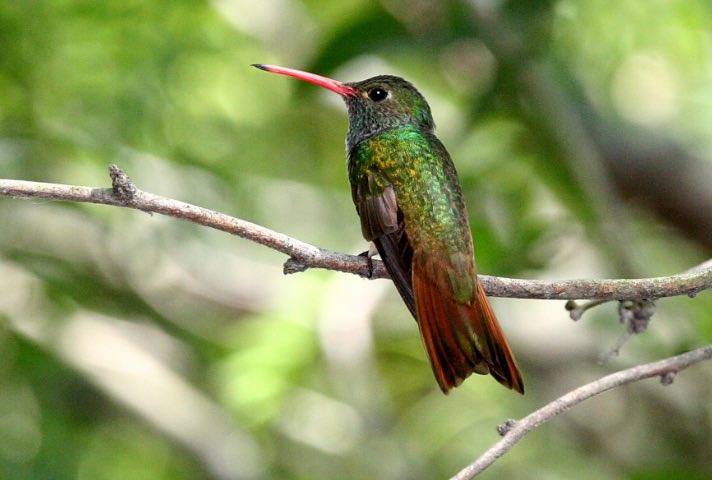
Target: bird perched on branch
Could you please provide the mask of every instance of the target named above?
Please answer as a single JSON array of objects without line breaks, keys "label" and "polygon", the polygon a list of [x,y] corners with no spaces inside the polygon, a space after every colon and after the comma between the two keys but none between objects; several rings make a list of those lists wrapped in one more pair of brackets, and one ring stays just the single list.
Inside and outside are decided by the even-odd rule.
[{"label": "bird perched on branch", "polygon": [[488,374],[507,387],[523,394],[523,383],[511,350],[486,296],[478,281],[470,225],[455,167],[446,149],[434,134],[435,127],[428,102],[410,82],[395,76],[381,75],[358,82],[344,83],[314,74],[278,66],[255,64],[258,69],[297,78],[323,87],[340,95],[348,108],[349,126],[347,137],[348,170],[353,200],[360,218],[363,237],[374,244],[404,302],[415,318],[436,379],[442,391],[446,393],[473,373]]}]

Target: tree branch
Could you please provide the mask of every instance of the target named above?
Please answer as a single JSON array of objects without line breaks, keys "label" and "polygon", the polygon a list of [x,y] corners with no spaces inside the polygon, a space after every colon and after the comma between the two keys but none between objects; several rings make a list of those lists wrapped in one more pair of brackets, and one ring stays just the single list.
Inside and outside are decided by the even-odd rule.
[{"label": "tree branch", "polygon": [[[260,244],[280,252],[290,257],[283,267],[286,274],[303,271],[309,268],[320,268],[354,274],[370,278],[389,278],[382,262],[374,260],[372,272],[366,257],[339,253],[320,248],[256,224],[184,202],[138,190],[122,170],[113,165],[109,168],[114,188],[99,188],[4,179],[0,179],[0,195],[18,198],[41,198],[51,200],[92,203],[124,207],[181,219],[226,232]],[[712,261],[677,275],[642,279],[571,280],[553,281],[515,279],[482,275],[478,276],[487,295],[498,297],[540,299],[581,299],[626,300],[684,295],[694,296],[698,292],[712,288]]]},{"label": "tree branch", "polygon": [[671,384],[676,373],[696,363],[706,360],[712,359],[712,344],[680,355],[654,362],[634,367],[611,374],[576,389],[562,396],[518,421],[509,421],[497,428],[504,437],[476,460],[451,478],[451,480],[467,480],[480,473],[506,453],[520,440],[531,431],[551,419],[578,404],[596,395],[623,385],[659,375],[664,386]]}]

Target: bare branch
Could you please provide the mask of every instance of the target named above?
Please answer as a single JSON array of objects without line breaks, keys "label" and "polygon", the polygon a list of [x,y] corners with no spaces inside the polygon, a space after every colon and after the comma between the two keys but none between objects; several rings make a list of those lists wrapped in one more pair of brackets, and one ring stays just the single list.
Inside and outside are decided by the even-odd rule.
[{"label": "bare branch", "polygon": [[660,377],[662,385],[669,385],[673,380],[676,373],[696,363],[706,360],[712,359],[712,344],[680,355],[654,362],[634,367],[611,374],[576,389],[562,396],[518,421],[508,421],[499,429],[503,438],[476,460],[451,478],[451,480],[465,480],[473,477],[484,470],[507,452],[529,432],[551,419],[578,404],[596,395],[623,385],[656,376]]},{"label": "bare branch", "polygon": [[[369,261],[363,256],[343,254],[323,249],[253,223],[190,204],[139,190],[117,166],[110,166],[113,188],[99,188],[4,179],[0,179],[0,195],[18,198],[41,198],[51,200],[91,203],[123,207],[170,216],[220,230],[249,240],[283,253],[289,257],[285,265],[285,273],[293,273],[312,268],[319,268],[349,273],[371,278],[388,278],[388,274],[381,261],[372,260],[373,271],[369,270]],[[627,300],[685,295],[693,296],[697,293],[712,287],[712,266],[707,262],[679,275],[642,279],[586,280],[582,279],[558,281],[526,280],[480,275],[480,281],[488,295],[498,297],[541,299],[584,299]]]},{"label": "bare branch", "polygon": [[[593,308],[617,299],[596,299],[582,303],[578,303],[573,300],[570,300],[566,303],[565,308],[569,313],[571,319],[575,321],[580,320],[585,312]],[[708,269],[712,268],[712,259],[709,260],[688,269],[683,272],[684,274],[691,273],[698,273]],[[625,323],[626,318],[621,318],[621,323]],[[638,300],[652,300],[650,299],[641,299]],[[690,294],[690,296],[694,296],[694,294]],[[632,332],[636,334],[640,332]]]}]

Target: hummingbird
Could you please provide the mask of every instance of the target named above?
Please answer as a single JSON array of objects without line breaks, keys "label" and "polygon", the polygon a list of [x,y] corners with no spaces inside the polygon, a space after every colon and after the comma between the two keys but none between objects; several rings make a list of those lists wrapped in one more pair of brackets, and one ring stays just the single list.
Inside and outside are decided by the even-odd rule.
[{"label": "hummingbird", "polygon": [[523,383],[512,352],[482,287],[478,281],[471,229],[459,179],[449,153],[434,133],[435,126],[429,105],[421,93],[409,82],[397,76],[381,75],[357,82],[345,83],[311,73],[275,65],[253,64],[257,69],[293,77],[325,88],[340,95],[347,107],[349,124],[346,140],[348,174],[352,196],[360,221],[363,237],[374,245],[401,297],[415,319],[437,383],[445,394],[473,373],[491,375],[505,387],[523,393]]}]

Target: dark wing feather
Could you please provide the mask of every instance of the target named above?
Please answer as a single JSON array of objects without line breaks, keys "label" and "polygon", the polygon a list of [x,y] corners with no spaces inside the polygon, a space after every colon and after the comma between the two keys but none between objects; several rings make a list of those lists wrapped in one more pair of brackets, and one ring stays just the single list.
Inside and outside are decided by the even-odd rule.
[{"label": "dark wing feather", "polygon": [[398,291],[414,317],[416,317],[415,303],[412,285],[412,263],[413,251],[406,234],[402,213],[398,207],[395,193],[393,187],[375,174],[368,174],[355,186],[354,199],[361,222],[362,232],[365,239],[374,243]]}]

